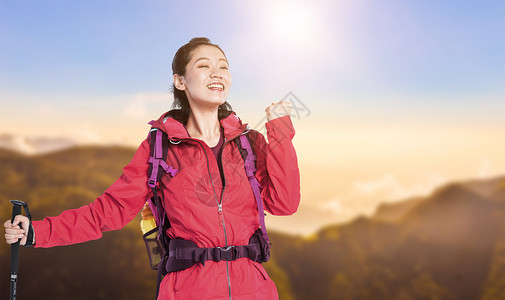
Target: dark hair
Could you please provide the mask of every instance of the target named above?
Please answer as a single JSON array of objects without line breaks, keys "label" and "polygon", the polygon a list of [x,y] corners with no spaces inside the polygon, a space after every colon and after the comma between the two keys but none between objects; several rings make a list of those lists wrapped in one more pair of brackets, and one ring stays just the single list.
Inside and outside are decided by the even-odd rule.
[{"label": "dark hair", "polygon": [[[223,54],[226,57],[223,50],[216,44],[211,43],[209,39],[204,37],[197,37],[191,39],[188,43],[180,47],[177,51],[172,62],[172,70],[174,75],[177,74],[181,76],[184,76],[186,72],[186,67],[191,59],[192,52],[200,46],[205,45],[213,46],[219,49]],[[171,88],[174,96],[174,101],[171,108],[180,108],[181,110],[183,124],[186,124],[191,109],[185,92],[176,88],[174,83]],[[231,105],[226,101],[218,107],[218,118],[219,120],[229,115],[232,111]]]}]

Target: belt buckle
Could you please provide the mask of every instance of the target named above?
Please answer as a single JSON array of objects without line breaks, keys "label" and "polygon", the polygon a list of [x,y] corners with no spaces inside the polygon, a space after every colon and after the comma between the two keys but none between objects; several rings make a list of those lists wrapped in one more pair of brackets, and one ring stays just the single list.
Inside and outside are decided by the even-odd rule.
[{"label": "belt buckle", "polygon": [[233,252],[234,254],[233,248],[236,246],[228,246],[226,247],[216,247],[221,250],[220,251],[221,260],[229,261],[233,260]]}]

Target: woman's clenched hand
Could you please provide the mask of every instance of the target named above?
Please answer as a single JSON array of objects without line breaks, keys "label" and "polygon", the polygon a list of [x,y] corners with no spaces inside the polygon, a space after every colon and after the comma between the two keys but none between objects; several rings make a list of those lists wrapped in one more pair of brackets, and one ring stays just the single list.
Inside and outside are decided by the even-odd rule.
[{"label": "woman's clenched hand", "polygon": [[284,100],[282,100],[276,103],[273,103],[265,109],[268,121],[269,121],[276,118],[288,115],[290,115],[292,107],[292,106],[291,102]]}]

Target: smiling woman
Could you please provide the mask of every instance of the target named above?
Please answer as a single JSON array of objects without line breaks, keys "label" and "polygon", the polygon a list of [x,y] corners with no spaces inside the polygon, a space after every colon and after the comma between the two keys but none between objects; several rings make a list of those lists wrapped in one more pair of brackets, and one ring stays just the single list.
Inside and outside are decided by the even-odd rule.
[{"label": "smiling woman", "polygon": [[[174,99],[173,108],[179,107],[182,111],[182,120],[185,124],[190,116],[191,112],[195,113],[193,109],[197,109],[196,103],[203,103],[205,107],[212,106],[212,103],[218,104],[218,114],[222,117],[231,111],[231,107],[226,101],[232,81],[231,74],[229,70],[228,61],[224,53],[218,45],[209,45],[207,41],[194,39],[192,44],[191,42],[180,48],[177,52],[172,63],[173,75],[174,82],[172,88]],[[209,84],[219,84],[223,87],[221,90],[209,89]]]},{"label": "smiling woman", "polygon": [[212,110],[216,105],[223,110],[229,108],[226,101],[231,83],[231,74],[228,69],[228,64],[223,52],[216,47],[205,45],[193,50],[192,58],[189,62],[184,70],[179,74],[174,74],[174,85],[177,90],[184,92],[185,99],[181,99],[181,101],[186,101],[189,106],[189,120],[188,127],[194,127],[194,120],[191,116],[204,114],[201,110]]}]

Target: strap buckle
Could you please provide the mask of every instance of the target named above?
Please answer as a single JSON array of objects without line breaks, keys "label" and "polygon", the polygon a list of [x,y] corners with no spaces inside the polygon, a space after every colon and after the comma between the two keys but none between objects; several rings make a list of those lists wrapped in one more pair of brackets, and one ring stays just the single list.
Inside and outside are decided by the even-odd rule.
[{"label": "strap buckle", "polygon": [[150,179],[152,178],[148,179],[148,186],[152,188],[155,188],[156,186],[156,180],[154,179]]},{"label": "strap buckle", "polygon": [[235,255],[234,255],[236,251],[234,251],[235,247],[236,246],[229,246],[225,247],[215,247],[221,251],[219,251],[220,255],[220,260],[229,261],[234,260],[234,256],[237,256]]}]

